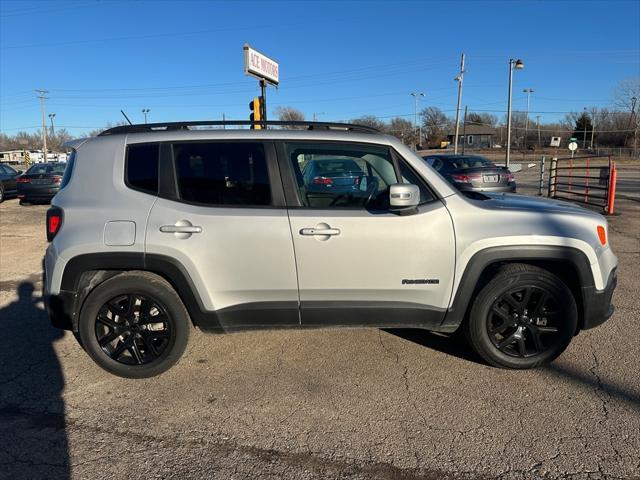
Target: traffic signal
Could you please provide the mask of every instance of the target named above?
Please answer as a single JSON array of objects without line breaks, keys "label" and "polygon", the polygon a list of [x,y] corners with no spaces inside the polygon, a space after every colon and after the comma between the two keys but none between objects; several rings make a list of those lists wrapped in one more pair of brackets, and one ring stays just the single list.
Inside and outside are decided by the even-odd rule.
[{"label": "traffic signal", "polygon": [[249,108],[251,112],[250,116],[250,120],[252,123],[250,129],[261,129],[263,124],[261,124],[263,117],[263,106],[262,97],[255,97],[249,104]]}]

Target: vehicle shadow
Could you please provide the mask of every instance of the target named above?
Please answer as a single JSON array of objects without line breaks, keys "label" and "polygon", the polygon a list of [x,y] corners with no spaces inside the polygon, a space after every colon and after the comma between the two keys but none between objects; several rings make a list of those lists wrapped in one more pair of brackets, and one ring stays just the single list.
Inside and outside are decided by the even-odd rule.
[{"label": "vehicle shadow", "polygon": [[[632,390],[612,381],[605,380],[585,366],[582,370],[564,364],[561,358],[541,368],[545,375],[551,376],[561,382],[569,382],[581,389],[585,389],[591,394],[600,392],[609,398],[640,412],[640,396]],[[437,351],[478,364],[487,365],[468,345],[462,336],[458,335],[449,336],[419,329],[384,329],[384,331],[398,337]]]},{"label": "vehicle shadow", "polygon": [[[64,381],[59,360],[52,344],[63,336],[63,331],[54,329],[50,324],[38,297],[34,297],[35,285],[30,282],[22,282],[17,287],[18,299],[0,309],[0,440],[0,478],[49,478],[64,479],[70,476],[69,460],[62,392],[64,388]],[[16,288],[9,282],[2,282],[4,291],[9,287]]]},{"label": "vehicle shadow", "polygon": [[384,329],[384,331],[398,337],[428,348],[435,350],[475,363],[484,364],[481,358],[467,345],[465,340],[460,334],[448,335],[437,333],[422,329]]}]

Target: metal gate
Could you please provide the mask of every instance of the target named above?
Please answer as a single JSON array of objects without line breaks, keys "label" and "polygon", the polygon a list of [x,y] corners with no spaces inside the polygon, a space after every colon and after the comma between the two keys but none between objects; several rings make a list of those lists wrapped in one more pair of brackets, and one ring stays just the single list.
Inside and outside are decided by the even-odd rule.
[{"label": "metal gate", "polygon": [[603,212],[609,215],[614,213],[617,176],[615,164],[610,156],[584,156],[576,157],[553,158],[551,162],[548,193],[548,197],[582,203],[592,206],[602,208]]}]

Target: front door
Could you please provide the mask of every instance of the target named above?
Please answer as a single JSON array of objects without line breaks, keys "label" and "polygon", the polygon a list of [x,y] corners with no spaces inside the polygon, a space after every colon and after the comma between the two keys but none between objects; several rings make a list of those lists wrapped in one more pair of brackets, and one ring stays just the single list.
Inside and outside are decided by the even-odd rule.
[{"label": "front door", "polygon": [[[298,206],[289,210],[297,267],[303,325],[366,325],[389,326],[397,325],[423,327],[438,325],[443,319],[451,294],[454,263],[454,235],[451,217],[442,202],[437,199],[404,161],[397,158],[395,167],[392,153],[389,148],[377,145],[308,142],[286,144],[280,150],[284,165],[289,167]],[[414,213],[404,215],[390,212],[388,206],[389,185],[402,182],[418,184],[421,189],[421,203]]]}]

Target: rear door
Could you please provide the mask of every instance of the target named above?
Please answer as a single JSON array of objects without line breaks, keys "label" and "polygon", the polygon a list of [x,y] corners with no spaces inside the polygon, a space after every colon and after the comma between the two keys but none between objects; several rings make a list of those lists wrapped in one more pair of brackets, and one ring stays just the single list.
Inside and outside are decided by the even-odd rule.
[{"label": "rear door", "polygon": [[204,328],[287,326],[299,324],[297,280],[292,240],[273,144],[260,142],[198,141],[163,144],[161,156],[160,196],[152,208],[147,227],[146,247],[147,259],[159,255],[176,260],[188,274],[207,314],[199,321]]},{"label": "rear door", "polygon": [[[301,142],[280,145],[279,155],[287,189],[291,227],[295,249],[299,283],[302,325],[366,325],[389,326],[396,325],[425,327],[441,324],[451,293],[454,263],[454,236],[451,218],[443,203],[435,198],[427,187],[405,162],[398,158],[395,167],[390,149],[380,145],[321,142]],[[302,173],[306,164],[320,158],[355,162],[363,174],[358,186],[349,189],[328,187],[320,192]],[[413,183],[421,187],[421,204],[412,214],[404,215],[390,212],[388,206],[389,185],[400,182]]]}]

